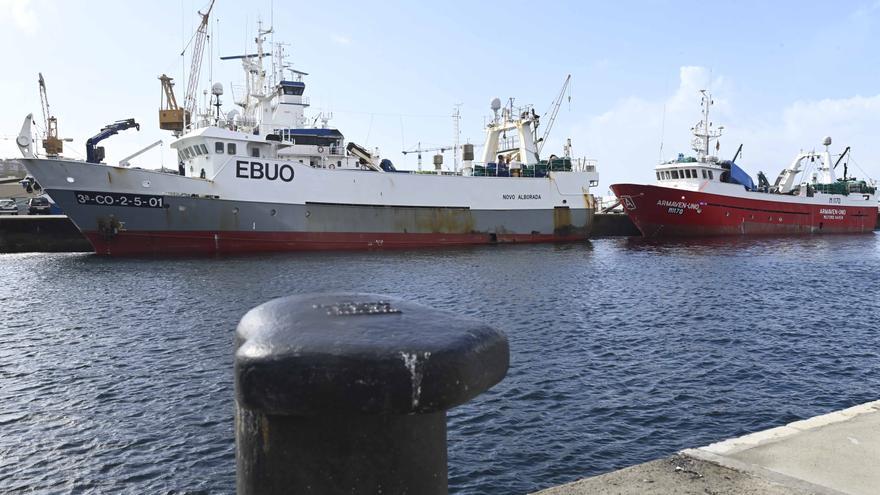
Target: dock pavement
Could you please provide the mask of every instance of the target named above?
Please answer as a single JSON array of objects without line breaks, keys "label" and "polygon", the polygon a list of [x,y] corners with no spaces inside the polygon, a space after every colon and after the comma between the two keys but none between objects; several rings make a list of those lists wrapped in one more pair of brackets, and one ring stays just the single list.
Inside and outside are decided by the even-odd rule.
[{"label": "dock pavement", "polygon": [[842,410],[697,448],[684,450],[664,459],[657,460],[540,491],[535,495],[656,495],[662,494],[691,495],[744,495],[748,494],[787,495],[841,495],[880,495],[880,400]]}]

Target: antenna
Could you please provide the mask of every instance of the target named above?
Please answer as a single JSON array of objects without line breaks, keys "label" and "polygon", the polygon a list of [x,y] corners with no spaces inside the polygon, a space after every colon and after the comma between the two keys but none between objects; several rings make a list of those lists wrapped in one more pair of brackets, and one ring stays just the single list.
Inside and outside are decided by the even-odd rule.
[{"label": "antenna", "polygon": [[661,128],[661,138],[659,151],[658,162],[662,164],[663,158],[663,152],[665,136],[665,129],[666,107],[666,103],[664,102],[662,115]]},{"label": "antenna", "polygon": [[454,110],[452,115],[453,121],[453,125],[454,143],[453,148],[454,166],[454,170],[457,174],[459,161],[458,152],[460,141],[460,119],[461,121],[460,108],[463,103],[458,103],[454,105]]},{"label": "antenna", "polygon": [[698,154],[698,160],[704,162],[710,154],[710,140],[719,138],[723,132],[724,128],[722,125],[712,130],[713,124],[709,119],[709,109],[714,103],[711,93],[704,89],[700,90],[701,95],[702,119],[692,129],[694,136],[692,143],[692,147]]}]

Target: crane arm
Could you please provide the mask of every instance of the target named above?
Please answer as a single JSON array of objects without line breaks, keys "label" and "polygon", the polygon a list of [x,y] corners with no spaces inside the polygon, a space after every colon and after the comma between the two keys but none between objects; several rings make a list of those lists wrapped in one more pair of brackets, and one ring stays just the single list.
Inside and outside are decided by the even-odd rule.
[{"label": "crane arm", "polygon": [[130,167],[130,161],[136,157],[146,152],[163,143],[164,142],[160,139],[145,147],[141,149],[135,153],[124,158],[119,162],[119,166],[124,167]]},{"label": "crane arm", "polygon": [[569,85],[571,77],[570,73],[566,78],[559,94],[552,104],[548,124],[543,136],[539,141],[537,145],[537,153],[539,156],[552,128],[564,97],[565,92]]},{"label": "crane arm", "polygon": [[173,79],[165,74],[158,77],[161,82],[165,100],[162,109],[173,110],[179,109],[173,90]]},{"label": "crane arm", "polygon": [[100,132],[87,140],[86,145],[87,162],[94,163],[100,163],[104,156],[103,147],[96,146],[99,142],[119,132],[133,127],[139,130],[140,126],[133,118],[124,120],[117,121],[102,128]]},{"label": "crane arm", "polygon": [[204,43],[207,36],[207,30],[209,17],[215,0],[212,0],[205,14],[200,13],[202,19],[194,38],[191,67],[185,98],[185,108],[191,115],[195,115],[197,102],[196,95],[200,74],[200,70],[204,49]]},{"label": "crane arm", "polygon": [[48,129],[48,120],[51,114],[50,113],[46,87],[44,79],[41,73],[38,73],[39,77],[38,81],[41,101],[42,110],[44,122],[44,128]]}]

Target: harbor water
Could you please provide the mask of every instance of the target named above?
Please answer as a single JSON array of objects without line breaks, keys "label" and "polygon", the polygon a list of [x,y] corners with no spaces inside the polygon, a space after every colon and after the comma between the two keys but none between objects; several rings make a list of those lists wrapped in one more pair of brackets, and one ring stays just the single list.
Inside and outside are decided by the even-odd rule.
[{"label": "harbor water", "polygon": [[232,381],[233,331],[247,309],[273,298],[296,293],[345,290],[389,294],[484,320],[506,331],[512,344],[509,375],[492,390],[449,413],[449,477],[451,494],[517,494],[650,460],[678,451],[876,399],[880,384],[880,298],[880,235],[869,235],[718,239],[656,242],[633,238],[600,239],[576,244],[503,246],[440,250],[322,253],[217,258],[109,259],[89,254],[17,254],[0,256],[0,493],[233,493],[235,478]]}]

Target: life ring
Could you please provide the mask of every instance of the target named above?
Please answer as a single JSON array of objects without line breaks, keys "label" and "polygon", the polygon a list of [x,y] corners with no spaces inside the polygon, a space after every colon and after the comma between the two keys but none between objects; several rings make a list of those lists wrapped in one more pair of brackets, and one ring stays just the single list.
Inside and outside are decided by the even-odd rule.
[{"label": "life ring", "polygon": [[322,146],[318,146],[317,148],[317,152],[319,153],[323,153],[324,149]]},{"label": "life ring", "polygon": [[329,166],[330,169],[335,169],[335,164],[332,164],[332,162]]}]

